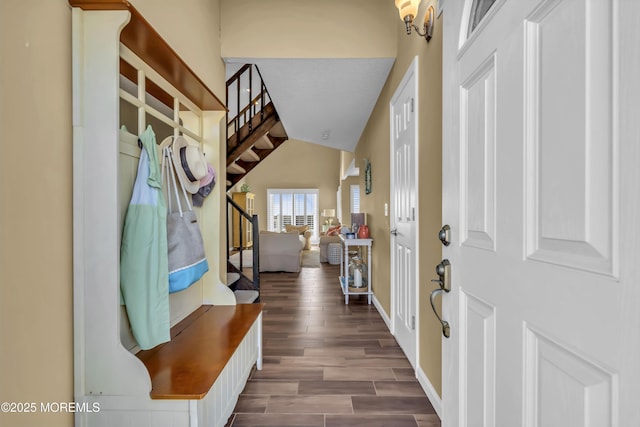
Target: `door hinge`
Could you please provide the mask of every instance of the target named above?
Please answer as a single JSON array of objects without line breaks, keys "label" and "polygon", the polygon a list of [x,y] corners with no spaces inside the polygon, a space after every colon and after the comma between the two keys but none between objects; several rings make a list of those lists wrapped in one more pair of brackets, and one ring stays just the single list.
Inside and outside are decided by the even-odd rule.
[{"label": "door hinge", "polygon": [[412,220],[414,221],[416,220],[415,215],[415,207],[412,207]]},{"label": "door hinge", "polygon": [[411,322],[411,329],[414,330],[415,330],[415,315],[412,315]]},{"label": "door hinge", "polygon": [[410,111],[412,114],[414,111],[414,98],[411,98],[411,102]]}]

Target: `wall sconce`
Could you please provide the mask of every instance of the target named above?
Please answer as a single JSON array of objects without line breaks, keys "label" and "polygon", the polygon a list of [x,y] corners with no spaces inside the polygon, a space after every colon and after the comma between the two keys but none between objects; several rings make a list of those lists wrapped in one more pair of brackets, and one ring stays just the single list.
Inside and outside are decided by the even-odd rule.
[{"label": "wall sconce", "polygon": [[407,34],[411,34],[411,28],[413,27],[417,33],[419,35],[425,38],[427,42],[431,39],[433,31],[434,21],[434,10],[433,6],[429,6],[425,15],[423,30],[421,33],[420,29],[413,22],[413,20],[417,14],[418,8],[422,0],[395,0],[395,5],[398,9],[400,17],[405,23],[407,32]]}]

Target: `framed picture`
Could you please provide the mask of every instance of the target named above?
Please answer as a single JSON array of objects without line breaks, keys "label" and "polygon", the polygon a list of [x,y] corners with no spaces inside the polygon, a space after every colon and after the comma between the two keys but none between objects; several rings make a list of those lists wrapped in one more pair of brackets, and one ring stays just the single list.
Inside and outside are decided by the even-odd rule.
[{"label": "framed picture", "polygon": [[368,159],[365,159],[365,194],[370,194],[372,190],[371,179],[371,165]]}]

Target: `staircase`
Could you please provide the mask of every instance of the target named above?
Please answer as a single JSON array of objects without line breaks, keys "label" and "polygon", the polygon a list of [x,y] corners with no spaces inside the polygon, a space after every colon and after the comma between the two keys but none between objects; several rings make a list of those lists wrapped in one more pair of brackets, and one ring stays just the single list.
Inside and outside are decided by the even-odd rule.
[{"label": "staircase", "polygon": [[245,176],[258,164],[289,138],[286,133],[257,67],[251,64],[246,64],[227,81],[226,98],[230,113],[233,117],[227,120],[227,189],[232,187]]},{"label": "staircase", "polygon": [[[236,184],[258,164],[288,139],[286,132],[282,124],[257,67],[251,64],[245,64],[227,81],[226,98],[228,108],[226,137],[227,141],[227,178],[226,185],[227,191]],[[229,285],[234,292],[238,303],[246,303],[259,302],[260,279],[259,274],[259,235],[257,215],[250,216],[227,195],[227,212],[234,211],[246,220],[239,220],[239,229],[233,230],[228,215],[227,220],[227,266]],[[230,233],[238,233],[242,240],[243,232],[242,227],[244,223],[251,227],[253,236],[251,277],[247,274],[243,264],[245,245],[241,241],[239,249],[239,262],[232,263],[230,257]]]},{"label": "staircase", "polygon": [[[235,295],[237,303],[251,303],[260,301],[259,251],[259,234],[254,236],[251,246],[245,241],[246,233],[244,233],[243,227],[248,226],[252,228],[253,233],[257,233],[258,227],[258,216],[254,215],[250,216],[227,194],[227,275],[228,285]],[[236,233],[239,238],[239,247],[234,260],[232,260],[229,248],[230,236],[230,232]],[[229,216],[236,215],[240,219],[237,223],[237,229],[232,229],[231,222]],[[244,251],[248,251],[251,255],[250,259],[245,259]],[[229,215],[230,211],[235,213]]]}]

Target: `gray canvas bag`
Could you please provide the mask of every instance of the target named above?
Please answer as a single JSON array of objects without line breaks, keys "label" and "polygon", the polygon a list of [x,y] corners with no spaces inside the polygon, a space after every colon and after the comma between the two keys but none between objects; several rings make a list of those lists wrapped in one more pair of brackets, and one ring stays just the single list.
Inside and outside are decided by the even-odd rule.
[{"label": "gray canvas bag", "polygon": [[[183,211],[181,201],[181,196],[178,191],[174,167],[182,167],[173,165],[171,147],[164,147],[162,164],[163,180],[166,184],[168,213],[167,218],[167,234],[169,277],[169,293],[177,292],[187,288],[197,281],[207,272],[209,268],[205,253],[203,240],[197,217],[193,210],[184,186],[180,182],[181,192],[188,209]],[[173,210],[172,196],[175,196],[177,211]]]}]

